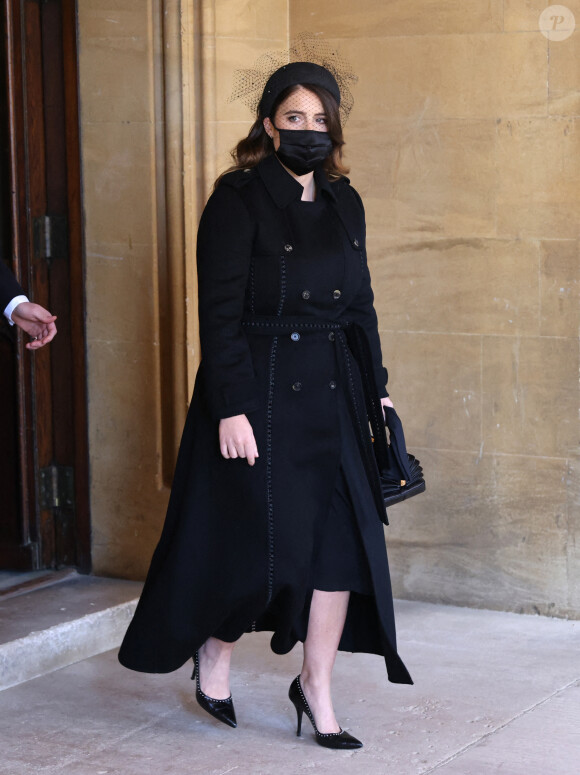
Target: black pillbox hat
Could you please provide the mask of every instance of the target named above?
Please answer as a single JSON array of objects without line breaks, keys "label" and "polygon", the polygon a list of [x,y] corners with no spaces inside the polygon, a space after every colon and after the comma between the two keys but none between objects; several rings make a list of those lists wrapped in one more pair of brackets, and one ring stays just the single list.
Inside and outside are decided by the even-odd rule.
[{"label": "black pillbox hat", "polygon": [[309,62],[292,62],[276,70],[267,82],[260,103],[260,112],[262,116],[269,117],[275,101],[279,94],[288,87],[296,84],[313,85],[325,88],[335,99],[340,106],[340,90],[337,82],[333,75],[325,67]]}]

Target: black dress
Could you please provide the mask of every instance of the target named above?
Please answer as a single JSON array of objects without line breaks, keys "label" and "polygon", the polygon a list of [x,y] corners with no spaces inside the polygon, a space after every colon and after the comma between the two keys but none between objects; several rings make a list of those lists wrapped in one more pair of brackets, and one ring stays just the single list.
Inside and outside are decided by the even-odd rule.
[{"label": "black dress", "polygon": [[[302,188],[271,155],[254,168],[225,175],[205,208],[198,235],[199,314],[202,358],[182,439],[166,520],[136,613],[123,642],[118,659],[129,668],[149,672],[168,672],[181,666],[211,635],[231,641],[247,631],[272,630],[272,650],[284,654],[306,636],[312,589],[352,591],[339,649],[382,654],[392,682],[413,683],[397,652],[392,597],[382,521],[384,510],[365,410],[365,382],[384,397],[386,380],[366,258],[364,212],[360,199],[345,177],[330,183],[321,169],[315,171],[317,201],[301,202]],[[218,419],[244,413],[252,425],[260,456],[251,468],[244,459],[224,460],[218,444]],[[352,331],[364,337],[371,361],[354,357]]]}]

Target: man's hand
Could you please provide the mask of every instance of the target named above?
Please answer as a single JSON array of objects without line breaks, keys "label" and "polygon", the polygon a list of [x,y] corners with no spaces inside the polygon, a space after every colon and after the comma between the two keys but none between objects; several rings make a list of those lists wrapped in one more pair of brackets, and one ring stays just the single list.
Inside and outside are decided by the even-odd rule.
[{"label": "man's hand", "polygon": [[26,344],[26,348],[30,350],[38,349],[49,343],[53,339],[57,332],[56,326],[54,322],[57,318],[41,306],[31,302],[22,302],[16,306],[12,313],[11,317],[14,323],[31,336],[32,340]]}]

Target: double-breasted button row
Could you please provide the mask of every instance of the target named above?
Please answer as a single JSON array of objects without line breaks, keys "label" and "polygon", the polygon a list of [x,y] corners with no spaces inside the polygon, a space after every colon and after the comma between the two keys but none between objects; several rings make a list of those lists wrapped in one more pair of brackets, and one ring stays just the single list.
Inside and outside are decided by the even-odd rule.
[{"label": "double-breasted button row", "polygon": [[[298,392],[302,390],[302,383],[298,381],[292,384],[292,390],[296,392]],[[331,390],[335,390],[337,387],[337,383],[335,380],[331,380],[328,384],[328,386]]]},{"label": "double-breasted button row", "polygon": [[[301,292],[302,299],[307,300],[311,299],[311,292],[307,289],[306,289]],[[334,299],[337,300],[341,298],[342,293],[339,289],[335,289],[332,293]]]},{"label": "double-breasted button row", "polygon": [[[291,340],[295,342],[299,341],[301,338],[301,334],[298,332],[292,332],[290,335]],[[332,331],[328,333],[328,338],[331,342],[335,341],[335,333],[336,332]]]}]

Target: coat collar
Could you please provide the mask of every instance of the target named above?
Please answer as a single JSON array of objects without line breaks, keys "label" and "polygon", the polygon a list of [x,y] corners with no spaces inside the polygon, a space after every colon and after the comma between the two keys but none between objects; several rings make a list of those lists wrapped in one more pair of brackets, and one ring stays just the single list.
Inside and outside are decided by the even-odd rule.
[{"label": "coat collar", "polygon": [[[273,153],[262,160],[257,166],[258,172],[269,194],[279,208],[285,208],[293,201],[301,198],[303,188],[294,177],[287,172]],[[314,178],[318,191],[323,193],[336,202],[336,195],[322,167],[317,167],[314,172]]]}]

